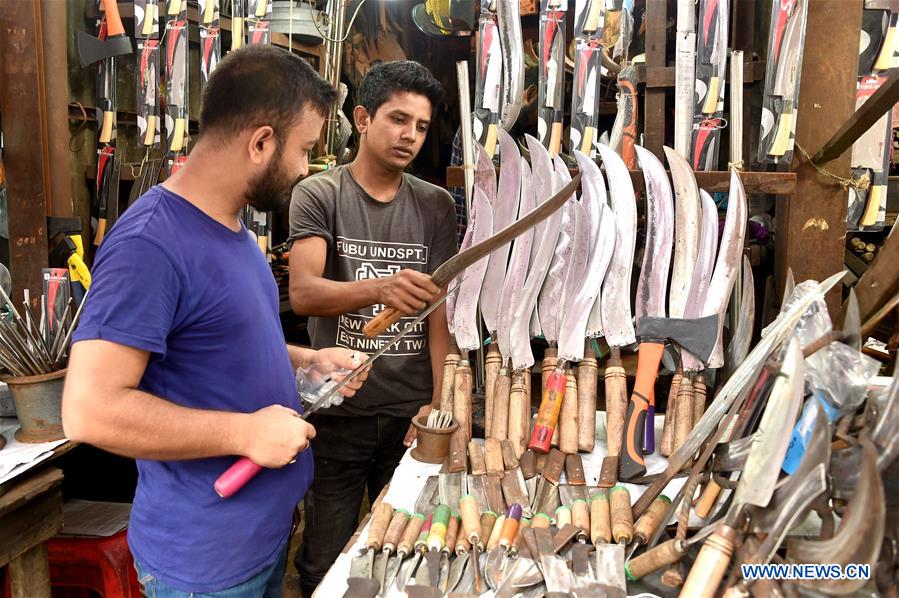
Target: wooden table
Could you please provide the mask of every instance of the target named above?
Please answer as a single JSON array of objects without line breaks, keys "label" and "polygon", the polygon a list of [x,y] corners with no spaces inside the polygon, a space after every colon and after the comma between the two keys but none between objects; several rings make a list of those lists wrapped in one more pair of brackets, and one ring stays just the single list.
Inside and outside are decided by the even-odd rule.
[{"label": "wooden table", "polygon": [[47,468],[31,475],[25,475],[14,481],[9,489],[0,499],[0,550],[0,567],[8,566],[13,598],[50,598],[51,594],[47,548],[46,541],[57,534],[63,527],[62,494],[61,484],[63,473],[58,468]]}]

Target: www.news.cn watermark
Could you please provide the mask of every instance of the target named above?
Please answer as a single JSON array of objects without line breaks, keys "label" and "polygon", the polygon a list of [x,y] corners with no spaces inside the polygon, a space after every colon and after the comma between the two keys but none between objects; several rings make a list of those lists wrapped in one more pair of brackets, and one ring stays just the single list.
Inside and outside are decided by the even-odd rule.
[{"label": "www.news.cn watermark", "polygon": [[847,580],[870,579],[870,564],[848,564],[844,566],[836,564],[745,564],[741,566],[742,577],[748,581],[764,579],[781,580]]}]

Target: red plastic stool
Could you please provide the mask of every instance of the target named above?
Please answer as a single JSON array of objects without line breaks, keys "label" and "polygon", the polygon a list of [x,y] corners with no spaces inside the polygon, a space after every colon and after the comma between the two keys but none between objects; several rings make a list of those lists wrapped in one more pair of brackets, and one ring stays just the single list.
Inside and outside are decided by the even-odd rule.
[{"label": "red plastic stool", "polygon": [[138,582],[132,556],[128,547],[126,529],[110,537],[88,537],[56,536],[47,542],[48,549],[51,583],[52,587],[84,587],[92,589],[105,598],[140,598],[141,588]]}]

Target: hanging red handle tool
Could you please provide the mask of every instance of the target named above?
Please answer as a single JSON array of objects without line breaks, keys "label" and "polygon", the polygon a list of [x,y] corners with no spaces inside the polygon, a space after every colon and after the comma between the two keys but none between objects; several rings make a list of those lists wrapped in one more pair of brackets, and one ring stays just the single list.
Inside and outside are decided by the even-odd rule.
[{"label": "hanging red handle tool", "polygon": [[535,452],[545,454],[550,451],[552,438],[557,424],[567,382],[567,377],[564,367],[564,362],[560,362],[558,366],[548,377],[532,434],[528,447]]}]

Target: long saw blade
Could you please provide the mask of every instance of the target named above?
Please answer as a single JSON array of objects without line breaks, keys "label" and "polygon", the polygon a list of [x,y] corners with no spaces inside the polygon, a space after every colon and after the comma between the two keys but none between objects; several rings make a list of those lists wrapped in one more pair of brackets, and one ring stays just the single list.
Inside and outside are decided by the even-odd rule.
[{"label": "long saw blade", "polygon": [[[699,190],[702,204],[702,222],[699,252],[693,274],[684,315],[685,319],[696,318],[701,316],[714,268],[718,243],[718,218],[717,207],[710,195],[705,190]],[[703,366],[699,359],[684,350],[682,354],[683,367],[685,371],[699,371]]]},{"label": "long saw blade", "polygon": [[647,215],[646,238],[641,272],[637,287],[635,316],[639,320],[642,316],[665,317],[665,305],[674,226],[674,211],[671,187],[664,168],[660,161],[649,151],[639,146],[635,146],[640,166],[643,172],[646,188]]},{"label": "long saw blade", "polygon": [[[509,267],[505,275],[497,319],[497,334],[496,341],[504,362],[511,356],[511,335],[512,317],[521,299],[521,290],[527,278],[531,249],[534,237],[534,230],[530,230],[516,239],[513,246]],[[521,197],[519,207],[519,217],[522,217],[535,208],[535,202],[532,175],[530,167],[522,156],[521,161]]]},{"label": "long saw blade", "polygon": [[[517,144],[506,131],[498,130],[501,163],[496,202],[493,207],[493,228],[498,231],[510,225],[518,212],[521,180],[521,159]],[[483,282],[480,302],[482,315],[488,331],[492,334],[497,330],[497,314],[511,245],[511,241],[491,253]]]},{"label": "long saw blade", "polygon": [[585,273],[577,282],[575,295],[563,314],[562,329],[566,334],[560,338],[559,357],[564,360],[579,361],[583,358],[584,345],[583,340],[587,332],[587,324],[591,311],[591,307],[599,295],[602,281],[608,270],[614,248],[616,229],[615,215],[607,205],[605,185],[601,172],[595,162],[579,151],[574,151],[582,176],[582,201],[586,209],[589,220],[590,240],[589,256]]},{"label": "long saw blade", "polygon": [[709,368],[720,368],[723,364],[723,348],[722,337],[723,315],[730,299],[738,268],[740,268],[747,222],[747,208],[745,191],[737,170],[732,168],[727,212],[714,272],[710,283],[703,310],[702,316],[719,315],[719,328],[718,339],[708,363]]},{"label": "long saw blade", "polygon": [[[480,340],[478,314],[478,298],[482,293],[482,285],[488,265],[488,259],[486,255],[477,262],[466,269],[466,278],[461,285],[457,294],[454,315],[454,333],[457,345],[461,350],[470,351],[477,349],[480,345]],[[473,228],[472,238],[473,244],[481,243],[493,234],[493,215],[486,196],[480,188],[475,187],[473,195],[472,207],[476,217]]]},{"label": "long saw blade", "polygon": [[685,158],[678,152],[668,147],[663,147],[670,167],[675,199],[675,241],[669,297],[669,317],[680,318],[684,317],[692,277],[699,252],[702,229],[700,225],[702,213],[699,191],[694,174]]},{"label": "long saw blade", "polygon": [[624,162],[615,150],[607,145],[599,144],[598,149],[602,158],[609,184],[609,193],[616,224],[615,246],[609,268],[602,284],[599,309],[595,303],[588,322],[587,336],[595,337],[602,333],[610,346],[625,346],[636,342],[632,316],[630,294],[636,236],[637,213],[635,195],[630,175]]}]

